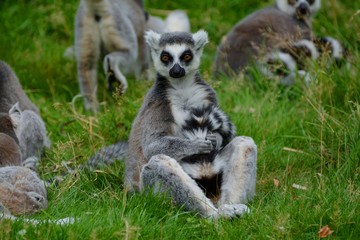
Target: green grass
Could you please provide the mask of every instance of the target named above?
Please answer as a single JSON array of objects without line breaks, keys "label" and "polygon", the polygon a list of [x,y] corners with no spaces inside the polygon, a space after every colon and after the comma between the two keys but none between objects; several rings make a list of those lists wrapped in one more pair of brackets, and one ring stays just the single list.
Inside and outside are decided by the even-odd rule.
[{"label": "green grass", "polygon": [[[49,223],[35,226],[21,221],[0,220],[0,239],[233,239],[319,239],[318,232],[326,224],[334,231],[328,239],[357,239],[360,235],[360,135],[360,63],[358,50],[360,46],[360,15],[354,15],[360,8],[360,1],[323,1],[323,7],[314,20],[315,31],[321,36],[330,35],[343,41],[351,51],[351,67],[334,68],[321,61],[309,71],[317,77],[317,82],[307,87],[300,83],[290,89],[284,89],[260,78],[251,83],[243,79],[231,80],[211,80],[211,65],[219,40],[237,21],[257,8],[267,5],[267,1],[213,1],[209,0],[193,1],[184,0],[172,1],[155,0],[145,2],[150,13],[160,9],[186,9],[190,17],[193,31],[202,28],[209,32],[210,42],[205,48],[201,73],[217,91],[222,108],[230,115],[237,128],[238,135],[247,135],[253,137],[258,146],[258,164],[257,195],[250,204],[251,214],[241,218],[213,221],[203,219],[176,206],[163,196],[140,194],[127,194],[122,188],[124,168],[122,162],[93,173],[81,171],[67,176],[59,186],[53,186],[48,188],[49,208],[30,217],[39,220],[64,218],[71,216],[77,219],[75,224],[67,226],[57,226]],[[14,1],[2,0],[0,4],[0,58],[12,65],[32,101],[39,106],[52,142],[52,148],[46,152],[40,167],[40,175],[46,179],[65,171],[62,160],[72,167],[84,162],[100,147],[128,137],[132,121],[141,105],[144,94],[150,86],[150,82],[129,80],[129,89],[123,98],[115,97],[106,92],[103,72],[99,72],[99,99],[101,103],[101,112],[94,117],[84,111],[81,99],[71,104],[73,97],[79,93],[76,72],[76,63],[63,58],[64,50],[74,42],[73,23],[77,1],[23,0]],[[305,186],[306,190],[292,188],[293,183]],[[274,184],[274,178],[279,180],[278,188]]]}]

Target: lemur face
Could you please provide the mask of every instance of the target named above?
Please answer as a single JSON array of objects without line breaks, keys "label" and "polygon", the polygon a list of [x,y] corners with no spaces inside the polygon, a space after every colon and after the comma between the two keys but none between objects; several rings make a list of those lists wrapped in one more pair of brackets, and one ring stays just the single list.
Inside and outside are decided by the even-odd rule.
[{"label": "lemur face", "polygon": [[167,75],[173,78],[180,78],[185,76],[186,72],[188,72],[195,67],[194,65],[194,56],[193,49],[186,45],[182,44],[178,45],[169,45],[162,49],[159,57],[161,66],[160,69],[164,70],[158,73],[163,75],[168,76]]},{"label": "lemur face", "polygon": [[278,8],[282,11],[287,13],[287,14],[296,16],[296,18],[301,19],[306,19],[313,16],[320,8],[321,4],[321,0],[277,0],[276,3]]},{"label": "lemur face", "polygon": [[203,46],[208,42],[207,33],[203,31],[200,31],[194,34],[183,32],[177,32],[165,33],[160,35],[152,31],[147,32],[145,37],[147,42],[151,48],[152,57],[157,73],[171,80],[179,80],[188,75],[196,72],[200,64],[200,59],[202,54]]}]

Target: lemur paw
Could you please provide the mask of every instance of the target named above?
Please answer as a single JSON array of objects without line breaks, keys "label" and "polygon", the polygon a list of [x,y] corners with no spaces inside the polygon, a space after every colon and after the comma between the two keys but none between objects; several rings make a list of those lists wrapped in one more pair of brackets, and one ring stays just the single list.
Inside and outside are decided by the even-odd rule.
[{"label": "lemur paw", "polygon": [[216,135],[212,133],[208,133],[206,137],[206,140],[212,141],[211,142],[214,149],[217,147],[217,139]]},{"label": "lemur paw", "polygon": [[246,213],[250,213],[250,210],[246,205],[242,204],[222,204],[218,209],[218,216],[221,217],[229,218],[237,216],[240,216]]},{"label": "lemur paw", "polygon": [[[124,94],[128,86],[128,84],[126,78],[123,74],[119,68],[119,59],[116,57],[109,54],[109,55],[105,56],[103,64],[104,64],[104,70],[106,75],[107,83],[107,87],[109,91],[117,91],[121,94]],[[118,87],[115,86],[116,82],[118,85]]]},{"label": "lemur paw", "polygon": [[197,139],[196,142],[198,146],[197,149],[198,152],[195,154],[205,154],[209,153],[213,150],[213,146],[212,141],[209,140]]}]

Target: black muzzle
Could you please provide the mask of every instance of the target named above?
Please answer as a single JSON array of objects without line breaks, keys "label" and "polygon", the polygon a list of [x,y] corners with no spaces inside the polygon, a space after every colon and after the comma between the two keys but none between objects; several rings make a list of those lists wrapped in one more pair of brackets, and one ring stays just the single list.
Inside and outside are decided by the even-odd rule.
[{"label": "black muzzle", "polygon": [[177,62],[171,69],[170,68],[169,75],[173,78],[180,78],[184,76],[185,76],[185,69],[181,67]]}]

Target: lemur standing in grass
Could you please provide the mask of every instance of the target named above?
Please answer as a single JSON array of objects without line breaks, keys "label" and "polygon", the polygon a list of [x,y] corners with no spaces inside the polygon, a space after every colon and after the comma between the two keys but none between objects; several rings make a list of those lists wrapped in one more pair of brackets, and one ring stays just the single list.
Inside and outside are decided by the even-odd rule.
[{"label": "lemur standing in grass", "polygon": [[194,34],[183,32],[176,32],[159,34],[151,31],[146,34],[145,38],[151,49],[151,53],[157,74],[156,82],[149,91],[137,116],[133,123],[129,141],[128,157],[126,160],[125,187],[130,190],[143,190],[151,188],[158,192],[167,192],[174,201],[180,206],[184,205],[186,209],[199,212],[202,217],[232,217],[249,211],[244,203],[253,198],[255,192],[257,147],[250,137],[235,137],[234,127],[227,116],[220,110],[214,90],[201,78],[198,70],[204,45],[208,42],[207,32],[199,31]]},{"label": "lemur standing in grass", "polygon": [[[34,170],[44,149],[45,148],[50,146],[50,142],[47,136],[45,125],[39,114],[38,108],[33,104],[31,102],[23,90],[17,77],[11,67],[2,61],[0,61],[0,111],[7,120],[7,124],[10,124],[8,119],[11,119],[11,123],[13,128],[12,135],[8,135],[16,141],[13,136],[13,132],[15,133],[21,152],[21,164]],[[6,127],[8,132],[10,130],[10,125]],[[0,127],[5,129],[5,126]]]},{"label": "lemur standing in grass", "polygon": [[94,112],[98,111],[97,90],[97,67],[98,61],[102,56],[104,71],[106,75],[108,89],[112,91],[115,83],[118,83],[122,93],[125,92],[128,86],[126,76],[132,75],[139,79],[149,67],[150,57],[150,53],[144,39],[144,31],[151,27],[159,29],[162,31],[166,30],[166,23],[164,28],[157,26],[158,22],[151,18],[148,24],[146,18],[149,16],[144,12],[142,0],[81,0],[76,16],[75,33],[75,47],[78,69],[78,78],[81,92],[85,101],[85,108]]},{"label": "lemur standing in grass", "polygon": [[[321,4],[321,0],[276,0],[276,5],[259,10],[239,22],[223,39],[217,50],[214,66],[214,75],[224,74],[231,76],[238,74],[251,64],[257,65],[262,72],[272,77],[273,73],[268,66],[277,62],[281,62],[285,67],[285,72],[279,73],[283,77],[280,82],[285,85],[289,85],[293,83],[293,79],[297,74],[302,75],[306,75],[303,64],[305,59],[316,59],[319,55],[318,48],[321,47],[313,42],[331,45],[335,52],[344,51],[337,40],[322,42],[317,41],[313,34],[311,24],[313,16],[320,8]],[[341,50],[336,49],[339,45]]]}]

